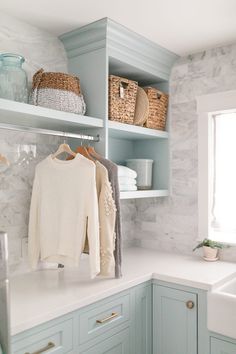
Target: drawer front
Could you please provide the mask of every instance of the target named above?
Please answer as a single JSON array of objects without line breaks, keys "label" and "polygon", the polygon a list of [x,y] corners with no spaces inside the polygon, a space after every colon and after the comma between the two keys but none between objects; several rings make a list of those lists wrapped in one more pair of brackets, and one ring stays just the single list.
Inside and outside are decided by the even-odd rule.
[{"label": "drawer front", "polygon": [[50,326],[46,327],[36,333],[31,335],[25,336],[21,339],[14,341],[12,347],[12,354],[33,354],[37,353],[56,354],[63,354],[68,352],[73,349],[73,319],[69,319],[57,324]]},{"label": "drawer front", "polygon": [[90,348],[83,351],[83,348],[80,352],[80,354],[131,354],[130,336],[130,332],[129,328],[127,328],[98,344]]},{"label": "drawer front", "polygon": [[212,337],[211,338],[211,354],[235,354],[236,352],[236,344],[230,343],[230,342],[219,339]]},{"label": "drawer front", "polygon": [[94,339],[97,337],[113,328],[122,324],[129,320],[130,320],[130,305],[131,295],[128,293],[126,293],[114,298],[109,298],[104,301],[99,302],[93,306],[89,307],[86,311],[80,314],[79,319],[79,343],[83,344],[90,340]]}]

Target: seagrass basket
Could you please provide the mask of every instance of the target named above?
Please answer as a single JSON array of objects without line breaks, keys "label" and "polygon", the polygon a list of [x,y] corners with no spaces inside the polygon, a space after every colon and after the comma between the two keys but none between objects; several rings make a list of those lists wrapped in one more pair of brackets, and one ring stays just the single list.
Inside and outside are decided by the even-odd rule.
[{"label": "seagrass basket", "polygon": [[149,102],[149,112],[148,117],[144,125],[145,127],[153,129],[161,130],[165,130],[167,116],[168,100],[168,94],[166,94],[152,87],[146,87],[144,89],[147,95]]},{"label": "seagrass basket", "polygon": [[81,115],[85,114],[86,107],[81,90],[80,85],[79,78],[65,73],[53,72],[45,72],[42,68],[34,74],[33,79],[31,98],[32,104],[54,109],[74,113],[81,114]]},{"label": "seagrass basket", "polygon": [[134,124],[134,117],[138,84],[137,82],[116,76],[110,74],[109,79],[109,119],[113,121],[117,121],[123,123],[130,124]]}]

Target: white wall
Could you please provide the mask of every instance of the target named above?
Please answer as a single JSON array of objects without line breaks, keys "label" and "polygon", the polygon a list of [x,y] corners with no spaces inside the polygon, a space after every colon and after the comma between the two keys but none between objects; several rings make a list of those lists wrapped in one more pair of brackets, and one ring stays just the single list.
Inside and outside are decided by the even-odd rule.
[{"label": "white wall", "polygon": [[29,81],[31,81],[33,75],[38,69],[43,68],[47,71],[60,71],[64,72],[67,71],[67,57],[62,43],[54,36],[44,31],[20,21],[3,13],[0,13],[0,53],[9,52],[16,53],[24,56],[26,61],[23,68],[27,71]]}]

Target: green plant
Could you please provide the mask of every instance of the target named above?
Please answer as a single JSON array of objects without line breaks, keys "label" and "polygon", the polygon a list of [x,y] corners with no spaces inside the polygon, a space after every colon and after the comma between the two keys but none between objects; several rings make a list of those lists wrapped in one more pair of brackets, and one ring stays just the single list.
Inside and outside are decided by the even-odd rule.
[{"label": "green plant", "polygon": [[198,249],[204,246],[209,247],[215,249],[221,249],[230,247],[229,245],[219,242],[208,239],[205,239],[197,245],[193,250],[194,252],[197,248]]}]

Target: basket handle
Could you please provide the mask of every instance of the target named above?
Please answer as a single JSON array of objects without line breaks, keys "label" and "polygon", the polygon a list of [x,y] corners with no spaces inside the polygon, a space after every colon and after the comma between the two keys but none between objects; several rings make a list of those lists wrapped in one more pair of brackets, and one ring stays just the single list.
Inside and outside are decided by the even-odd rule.
[{"label": "basket handle", "polygon": [[86,112],[86,104],[84,100],[84,98],[82,94],[80,94],[81,104],[82,110],[82,114],[83,116]]},{"label": "basket handle", "polygon": [[32,101],[34,105],[38,105],[38,88],[42,80],[42,76],[43,76],[44,71],[42,68],[36,72],[33,77],[33,84],[32,97]]},{"label": "basket handle", "polygon": [[81,100],[82,114],[83,116],[86,112],[86,103],[85,103],[83,95],[80,88],[80,81],[79,77],[75,76],[74,76],[77,82],[79,91],[79,95]]},{"label": "basket handle", "polygon": [[125,97],[125,90],[128,88],[129,82],[128,80],[122,79],[120,82],[119,92],[120,98],[124,99]]},{"label": "basket handle", "polygon": [[157,90],[156,92],[157,98],[157,99],[161,99],[162,95],[162,92]]},{"label": "basket handle", "polygon": [[73,77],[76,79],[78,87],[79,91],[78,89],[79,93],[80,94],[81,94],[80,85],[80,81],[79,77],[75,76]]}]

